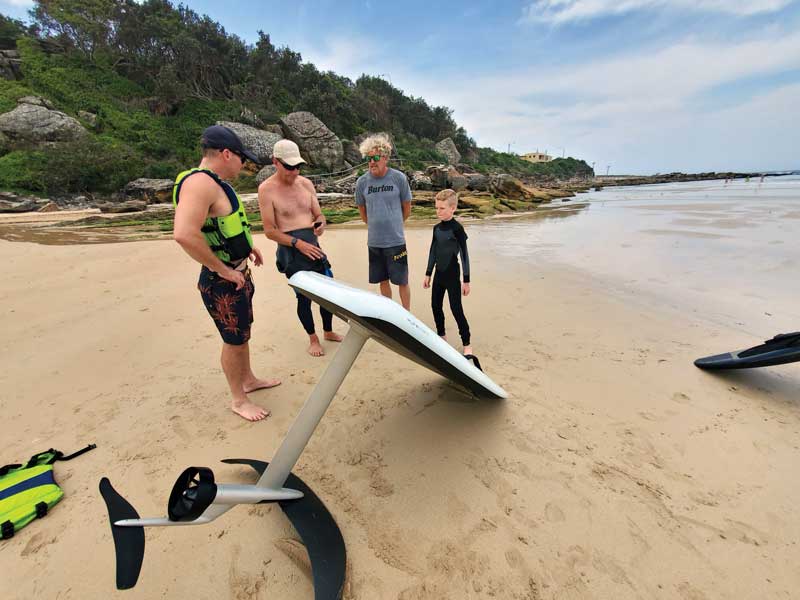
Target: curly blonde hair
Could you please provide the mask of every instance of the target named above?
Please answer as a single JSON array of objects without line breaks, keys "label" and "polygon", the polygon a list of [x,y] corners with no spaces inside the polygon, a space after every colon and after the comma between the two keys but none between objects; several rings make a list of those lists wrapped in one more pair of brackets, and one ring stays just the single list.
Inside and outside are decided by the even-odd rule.
[{"label": "curly blonde hair", "polygon": [[376,149],[380,150],[381,155],[389,157],[391,155],[393,147],[389,138],[385,133],[372,134],[361,142],[359,146],[359,151],[362,156],[363,157],[367,156],[372,150]]}]

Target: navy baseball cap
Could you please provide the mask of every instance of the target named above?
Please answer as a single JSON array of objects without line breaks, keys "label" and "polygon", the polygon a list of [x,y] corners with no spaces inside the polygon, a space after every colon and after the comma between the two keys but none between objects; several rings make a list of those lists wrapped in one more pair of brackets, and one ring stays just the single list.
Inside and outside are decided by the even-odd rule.
[{"label": "navy baseball cap", "polygon": [[202,135],[201,142],[201,147],[222,150],[227,149],[234,153],[244,157],[253,162],[258,164],[260,160],[251,152],[246,150],[236,133],[227,127],[219,125],[214,125],[205,129]]}]

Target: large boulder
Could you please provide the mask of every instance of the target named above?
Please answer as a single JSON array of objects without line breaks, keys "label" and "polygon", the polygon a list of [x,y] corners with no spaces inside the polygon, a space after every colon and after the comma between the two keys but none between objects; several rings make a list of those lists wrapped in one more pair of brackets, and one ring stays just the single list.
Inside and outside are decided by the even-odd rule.
[{"label": "large boulder", "polygon": [[426,170],[426,174],[430,179],[434,189],[445,189],[448,185],[448,167],[439,165],[440,166],[429,166]]},{"label": "large boulder", "polygon": [[456,147],[452,139],[448,137],[442,140],[435,145],[436,151],[445,156],[447,160],[448,164],[455,165],[461,161],[461,156]]},{"label": "large boulder", "polygon": [[493,177],[490,181],[490,185],[493,191],[499,196],[512,199],[529,200],[535,197],[533,189],[528,187],[520,180],[508,174],[501,174]]},{"label": "large boulder", "polygon": [[360,152],[357,144],[353,141],[347,140],[342,140],[344,158],[345,162],[350,164],[351,166],[361,164],[364,160]]},{"label": "large boulder", "polygon": [[447,186],[457,192],[466,188],[468,183],[467,177],[459,172],[458,170],[451,166],[447,171]]},{"label": "large boulder", "polygon": [[255,178],[257,185],[259,185],[268,178],[274,174],[277,170],[274,165],[270,164],[265,166],[256,174]]},{"label": "large boulder", "polygon": [[123,191],[124,195],[127,200],[144,200],[147,204],[164,203],[171,203],[174,181],[169,179],[156,179],[140,178],[126,184]]},{"label": "large boulder", "polygon": [[16,50],[0,50],[0,78],[8,80],[19,80],[23,78],[21,67],[21,61],[19,54]]},{"label": "large boulder", "polygon": [[26,102],[19,104],[14,110],[0,115],[0,132],[12,140],[22,140],[34,143],[73,141],[82,138],[88,134],[87,130],[75,119],[59,111],[51,110],[40,104],[34,104]]},{"label": "large boulder", "polygon": [[246,149],[254,153],[258,159],[259,164],[264,165],[271,163],[273,147],[276,142],[283,138],[278,134],[253,127],[245,124],[232,122],[219,121],[215,124],[227,127],[235,132],[242,142]]},{"label": "large boulder", "polygon": [[475,191],[486,191],[489,187],[489,177],[480,173],[468,173],[464,174],[467,179],[467,189]]},{"label": "large boulder", "polygon": [[292,113],[281,119],[281,123],[285,137],[297,143],[301,153],[305,160],[313,166],[323,167],[332,171],[339,169],[343,166],[344,158],[343,146],[339,139],[324,123],[311,113],[306,111]]},{"label": "large boulder", "polygon": [[433,184],[431,178],[422,171],[413,171],[409,177],[410,186],[412,190],[433,190]]}]

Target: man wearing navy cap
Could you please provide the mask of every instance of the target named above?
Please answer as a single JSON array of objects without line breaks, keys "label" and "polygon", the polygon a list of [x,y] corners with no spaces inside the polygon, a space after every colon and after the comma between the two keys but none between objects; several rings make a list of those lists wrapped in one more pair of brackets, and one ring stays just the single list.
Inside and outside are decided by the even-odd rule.
[{"label": "man wearing navy cap", "polygon": [[248,400],[247,393],[281,384],[277,379],[260,379],[251,371],[249,349],[250,330],[253,319],[252,300],[254,287],[247,260],[259,267],[263,261],[261,253],[253,244],[245,208],[232,186],[225,181],[237,177],[247,159],[257,163],[256,157],[244,147],[240,139],[231,129],[219,125],[206,128],[201,138],[202,158],[199,166],[178,174],[173,191],[173,202],[175,206],[174,238],[187,254],[202,265],[198,286],[205,305],[223,340],[221,363],[232,394],[232,410],[247,420],[256,421],[266,418],[271,412]]}]

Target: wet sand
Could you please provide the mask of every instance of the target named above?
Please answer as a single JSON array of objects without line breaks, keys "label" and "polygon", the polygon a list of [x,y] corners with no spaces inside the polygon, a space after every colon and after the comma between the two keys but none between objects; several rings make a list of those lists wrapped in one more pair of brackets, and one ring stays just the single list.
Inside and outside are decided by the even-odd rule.
[{"label": "wet sand", "polygon": [[[294,470],[324,499],[343,531],[349,556],[348,598],[632,598],[791,598],[800,584],[800,517],[797,466],[800,462],[800,364],[715,376],[693,368],[697,356],[750,345],[789,327],[793,313],[748,317],[754,299],[733,292],[714,306],[712,291],[725,277],[709,280],[707,291],[684,289],[709,276],[702,269],[675,282],[684,247],[654,273],[649,267],[660,244],[703,239],[642,233],[685,215],[664,207],[663,218],[628,224],[603,234],[604,215],[593,198],[587,207],[537,221],[469,224],[473,290],[464,305],[484,369],[512,395],[504,402],[473,402],[435,375],[369,341]],[[147,551],[139,585],[124,595],[114,590],[113,544],[97,483],[105,474],[145,517],[163,515],[174,478],[188,465],[210,466],[222,482],[252,482],[248,470],[218,463],[229,456],[269,460],[336,348],[328,342],[322,360],[308,357],[290,289],[272,265],[273,244],[257,236],[268,263],[257,271],[252,356],[258,374],[283,378],[282,386],[251,395],[274,412],[265,423],[247,424],[227,410],[226,386],[218,365],[219,340],[195,292],[197,267],[170,241],[60,247],[0,241],[2,288],[0,406],[9,426],[0,441],[2,460],[10,463],[51,446],[68,452],[94,441],[99,449],[54,469],[67,495],[51,514],[0,544],[0,569],[11,598],[310,598],[311,582],[291,554],[296,535],[276,506],[239,507],[208,526],[147,531]],[[366,288],[365,229],[339,227],[322,238],[338,278]],[[432,326],[428,292],[420,289],[430,236],[426,228],[408,230],[413,312]],[[771,295],[782,308],[793,287]],[[795,241],[764,247],[790,252]]]}]

